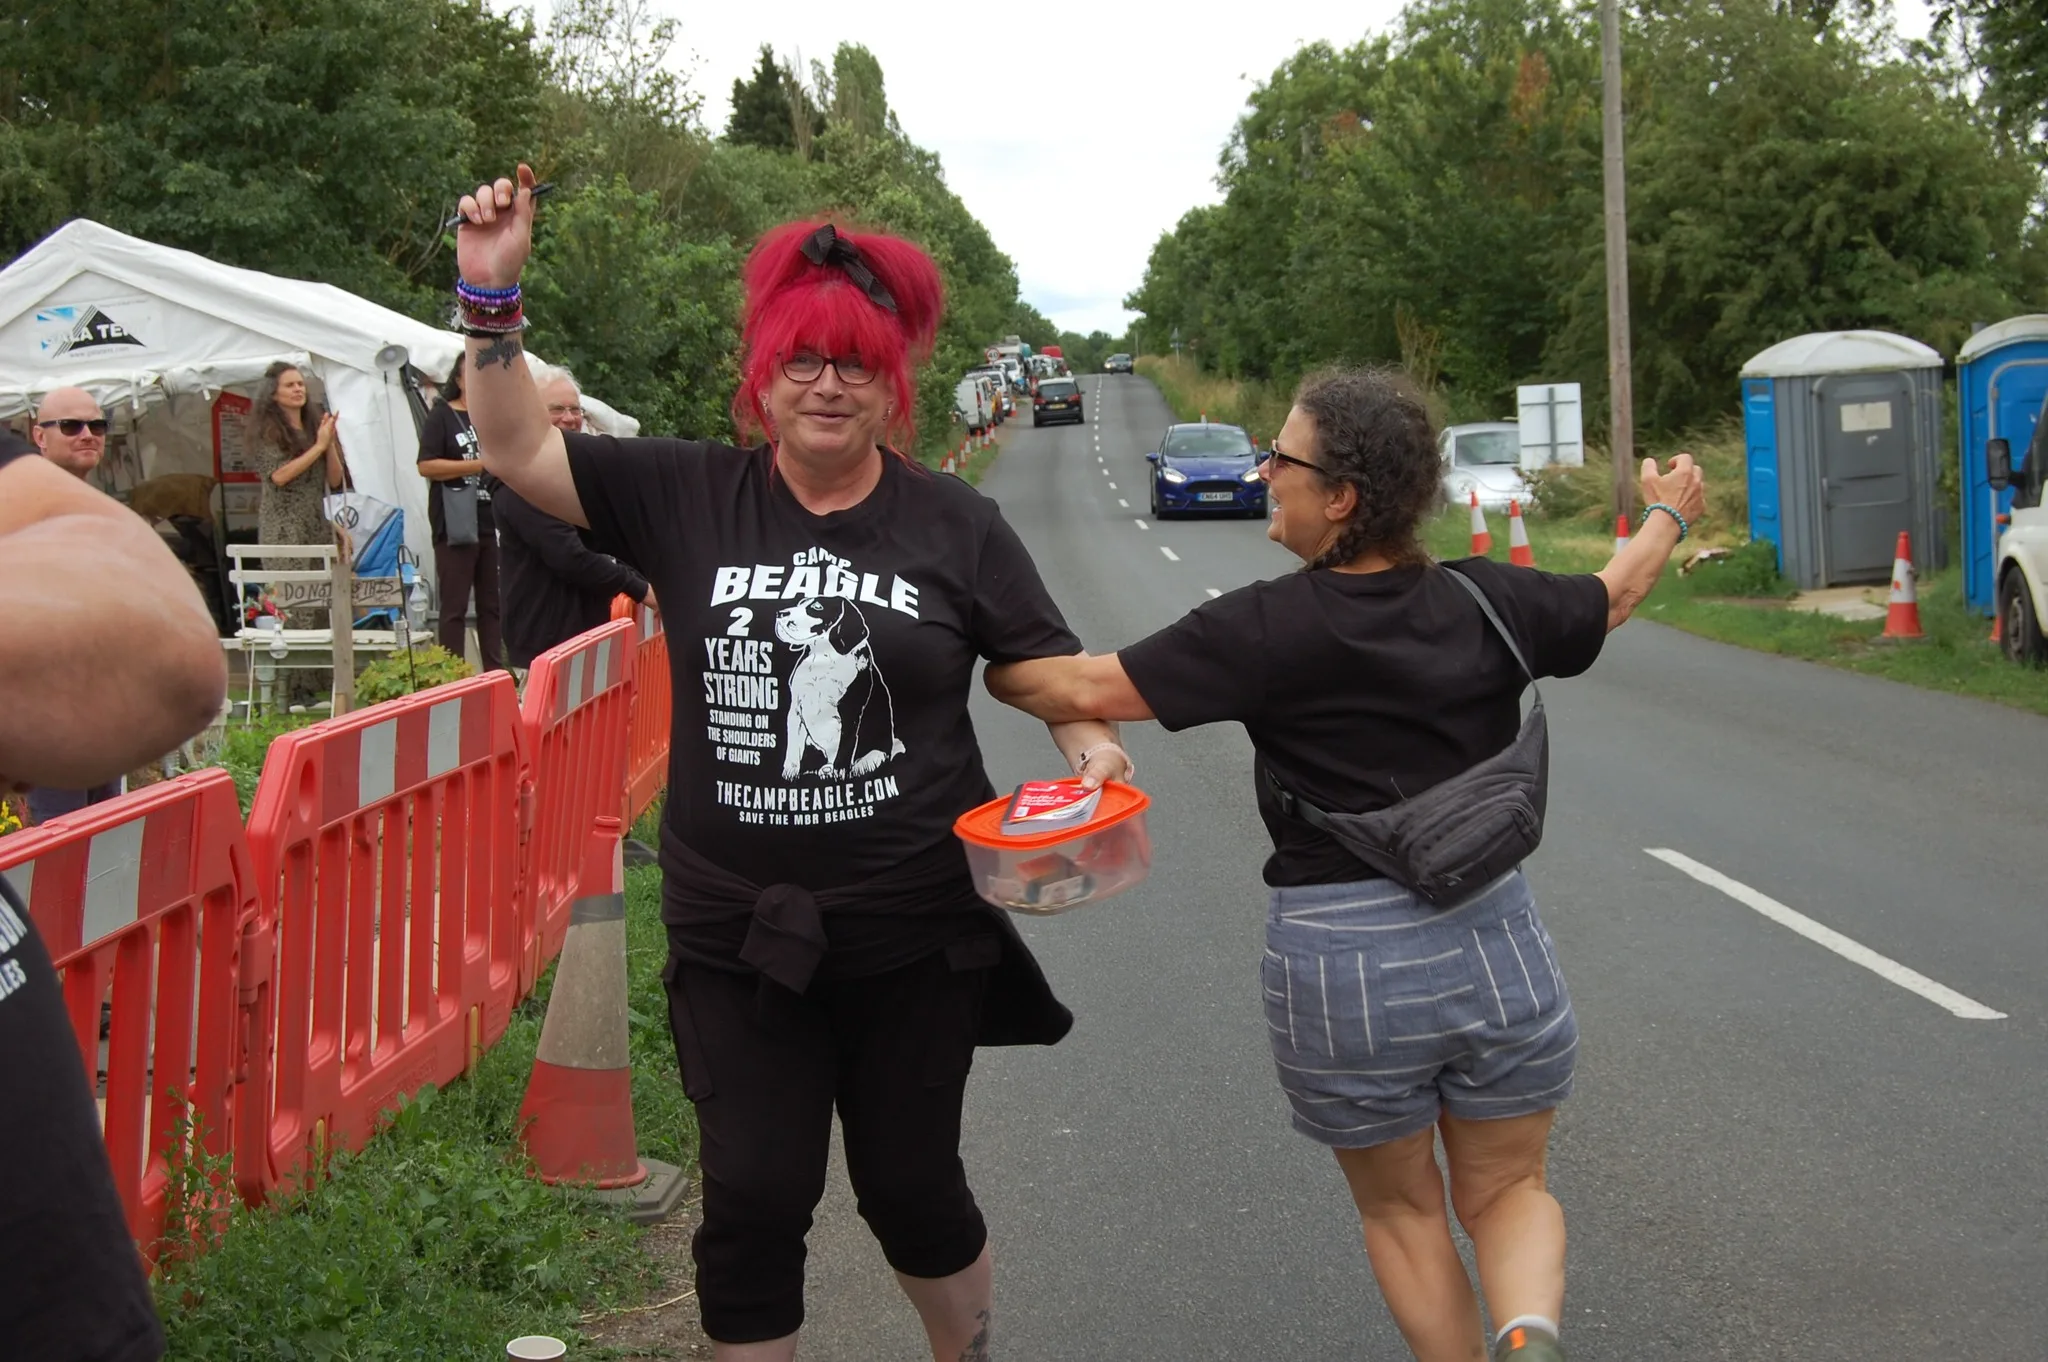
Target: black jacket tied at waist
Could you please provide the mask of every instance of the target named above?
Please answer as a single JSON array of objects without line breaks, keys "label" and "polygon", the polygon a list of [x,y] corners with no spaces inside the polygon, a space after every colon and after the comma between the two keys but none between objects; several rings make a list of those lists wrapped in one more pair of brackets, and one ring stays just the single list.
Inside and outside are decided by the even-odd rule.
[{"label": "black jacket tied at waist", "polygon": [[977,1045],[1057,1044],[1072,1027],[1073,1015],[1057,998],[1009,915],[974,898],[959,847],[947,843],[883,874],[849,885],[812,889],[786,882],[763,887],[699,855],[664,826],[662,840],[664,883],[663,918],[670,930],[672,952],[680,936],[692,943],[683,953],[697,962],[718,968],[750,970],[797,994],[805,993],[821,968],[830,968],[835,951],[825,917],[870,919],[886,938],[888,917],[929,931],[939,916],[956,925],[951,942],[935,938],[929,950],[883,965],[891,968],[974,939],[997,946]]}]

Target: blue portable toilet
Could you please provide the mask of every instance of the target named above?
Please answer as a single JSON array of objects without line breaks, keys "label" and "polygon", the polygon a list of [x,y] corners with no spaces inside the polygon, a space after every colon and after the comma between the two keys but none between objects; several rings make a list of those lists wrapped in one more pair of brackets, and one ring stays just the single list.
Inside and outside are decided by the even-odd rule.
[{"label": "blue portable toilet", "polygon": [[1936,509],[1942,403],[1940,354],[1916,340],[1882,331],[1854,330],[1807,334],[1781,342],[1752,357],[1741,369],[1751,537],[1776,544],[1780,572],[1802,589],[1889,580],[1899,531],[1910,530],[1916,569],[1926,572],[1945,563],[1946,549]]},{"label": "blue portable toilet", "polygon": [[2009,511],[2014,491],[1994,492],[1987,481],[1986,441],[1999,436],[2008,440],[2015,473],[2024,467],[2034,428],[2048,393],[2048,313],[2015,317],[1986,328],[1970,337],[1958,354],[1959,439],[1963,553],[1966,601],[1972,610],[1989,615],[1993,606],[1997,530],[1996,517]]}]

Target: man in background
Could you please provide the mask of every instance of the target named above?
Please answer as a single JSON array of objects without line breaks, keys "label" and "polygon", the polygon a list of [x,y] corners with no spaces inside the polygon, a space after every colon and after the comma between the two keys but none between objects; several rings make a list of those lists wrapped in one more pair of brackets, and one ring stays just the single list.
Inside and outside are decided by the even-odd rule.
[{"label": "man in background", "polygon": [[[137,516],[58,468],[58,461],[0,430],[0,642],[0,787],[90,788],[191,738],[219,713],[227,671],[209,615],[190,579],[158,536]],[[49,956],[25,906],[10,886],[0,890],[0,1088],[10,1104],[0,1132],[0,1329],[7,1356],[47,1362],[156,1362],[165,1342],[111,1176],[100,1124]]]},{"label": "man in background", "polygon": [[[36,412],[33,434],[37,449],[47,461],[82,481],[88,479],[104,455],[108,423],[96,399],[87,390],[67,386],[48,393]],[[112,798],[121,792],[118,778],[87,789],[30,788],[26,793],[27,823],[31,826]]]},{"label": "man in background", "polygon": [[[652,609],[658,607],[651,587],[637,570],[589,547],[581,530],[539,511],[509,488],[499,484],[493,490],[500,545],[505,640],[512,667],[525,670],[541,652],[609,621],[613,599],[621,594]],[[580,390],[567,370],[529,361],[552,425],[573,433],[586,428]]]}]

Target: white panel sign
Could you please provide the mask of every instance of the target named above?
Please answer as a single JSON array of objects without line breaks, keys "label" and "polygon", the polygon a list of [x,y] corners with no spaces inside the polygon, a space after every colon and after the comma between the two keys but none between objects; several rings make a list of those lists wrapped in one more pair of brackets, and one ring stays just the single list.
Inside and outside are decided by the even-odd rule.
[{"label": "white panel sign", "polygon": [[1893,428],[1893,404],[1888,400],[1844,405],[1839,409],[1842,433],[1857,433],[1886,431]]},{"label": "white panel sign", "polygon": [[1532,471],[1549,465],[1582,466],[1584,459],[1581,385],[1577,383],[1524,385],[1517,388],[1521,468]]}]

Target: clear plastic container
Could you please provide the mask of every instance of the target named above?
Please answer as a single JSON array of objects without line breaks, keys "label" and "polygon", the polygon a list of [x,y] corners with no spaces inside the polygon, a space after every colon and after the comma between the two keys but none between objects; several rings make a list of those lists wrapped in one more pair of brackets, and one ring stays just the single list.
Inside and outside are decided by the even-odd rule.
[{"label": "clear plastic container", "polygon": [[[1151,852],[1145,814],[1150,798],[1137,788],[1110,781],[1101,788],[1100,797],[1087,821],[1059,828],[1005,831],[1005,820],[1015,796],[1004,796],[967,812],[956,821],[955,831],[964,844],[977,893],[998,907],[1033,915],[1052,915],[1113,896],[1143,881],[1149,873]],[[1079,787],[1078,778],[1054,783]]]}]

